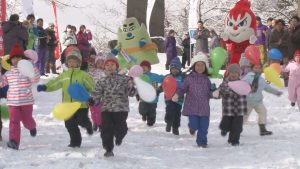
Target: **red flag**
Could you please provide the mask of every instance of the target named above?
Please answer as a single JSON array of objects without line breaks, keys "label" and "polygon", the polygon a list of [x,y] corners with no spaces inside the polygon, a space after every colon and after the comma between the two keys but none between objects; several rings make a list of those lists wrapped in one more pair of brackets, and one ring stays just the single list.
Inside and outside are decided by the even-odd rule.
[{"label": "red flag", "polygon": [[[60,39],[59,36],[58,26],[57,15],[56,4],[56,0],[52,0],[52,4],[55,18],[55,27],[54,27],[56,39],[58,40]],[[55,52],[55,57],[57,60],[60,56],[61,48],[60,44],[58,45],[57,46]]]},{"label": "red flag", "polygon": [[[1,5],[0,6],[1,6],[0,15],[1,22],[5,21],[6,19],[6,0],[2,0],[0,1]],[[4,50],[3,35],[2,28],[0,25],[0,56],[3,56],[4,54]]]}]

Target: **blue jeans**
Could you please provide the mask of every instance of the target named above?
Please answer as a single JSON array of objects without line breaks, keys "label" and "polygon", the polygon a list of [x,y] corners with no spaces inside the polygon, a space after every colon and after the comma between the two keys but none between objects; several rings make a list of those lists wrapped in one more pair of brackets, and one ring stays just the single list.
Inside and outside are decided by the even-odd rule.
[{"label": "blue jeans", "polygon": [[191,115],[193,116],[189,116],[189,121],[188,125],[190,129],[194,131],[199,131],[197,132],[197,136],[196,143],[199,145],[207,145],[207,138],[209,123],[209,117],[207,116],[201,116]]}]

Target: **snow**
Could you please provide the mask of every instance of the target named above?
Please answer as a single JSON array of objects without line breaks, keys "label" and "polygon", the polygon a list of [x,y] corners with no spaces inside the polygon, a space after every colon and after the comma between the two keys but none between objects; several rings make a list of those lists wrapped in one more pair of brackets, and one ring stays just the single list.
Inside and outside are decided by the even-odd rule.
[{"label": "snow", "polygon": [[[127,121],[129,129],[128,133],[124,140],[122,145],[114,149],[115,157],[105,159],[99,132],[96,133],[92,136],[87,136],[85,129],[80,129],[83,137],[82,147],[73,149],[68,147],[69,141],[69,136],[63,122],[53,119],[51,113],[52,107],[61,101],[61,91],[49,93],[36,93],[36,84],[34,87],[34,95],[36,102],[34,106],[34,117],[37,123],[37,135],[35,139],[29,135],[29,131],[22,127],[22,132],[20,149],[17,151],[7,148],[6,143],[8,140],[8,128],[9,124],[8,120],[4,120],[3,137],[4,141],[0,142],[0,169],[16,169],[20,168],[24,169],[39,168],[45,169],[50,168],[66,168],[70,169],[85,168],[98,168],[113,169],[117,168],[128,169],[165,169],[172,168],[189,169],[194,168],[215,169],[219,168],[228,169],[255,169],[259,168],[278,169],[295,169],[300,168],[300,134],[300,114],[298,108],[291,107],[287,97],[287,88],[281,89],[284,93],[283,96],[279,97],[266,93],[264,102],[268,110],[268,122],[267,129],[271,130],[275,133],[271,136],[260,137],[258,131],[258,126],[256,120],[256,113],[252,112],[250,119],[244,126],[243,132],[240,139],[241,145],[234,148],[227,143],[227,137],[222,137],[218,128],[221,117],[221,100],[210,100],[211,110],[210,124],[208,136],[208,148],[205,149],[197,147],[194,136],[189,135],[187,124],[187,118],[182,116],[181,120],[180,135],[176,136],[170,133],[165,133],[165,124],[164,120],[165,106],[162,93],[160,97],[157,110],[157,122],[153,127],[149,127],[142,121],[138,111],[138,104],[134,98],[130,98],[130,113]],[[153,72],[164,74],[168,73],[164,68],[165,58],[165,54],[160,54],[160,64],[152,66]],[[51,78],[43,78],[40,83],[45,83]],[[222,81],[218,79],[211,80],[218,84]]]}]

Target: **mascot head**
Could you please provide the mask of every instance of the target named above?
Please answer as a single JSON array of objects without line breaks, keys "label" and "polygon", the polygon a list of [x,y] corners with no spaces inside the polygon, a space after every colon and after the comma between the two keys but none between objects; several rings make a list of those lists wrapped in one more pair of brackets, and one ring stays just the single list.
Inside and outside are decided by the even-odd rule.
[{"label": "mascot head", "polygon": [[225,27],[224,31],[228,36],[230,40],[236,43],[239,43],[244,41],[249,40],[249,39],[251,35],[255,35],[256,25],[256,21],[255,16],[251,9],[250,8],[250,2],[247,0],[239,0],[241,1],[237,2],[235,6],[230,10],[225,19]]},{"label": "mascot head", "polygon": [[123,23],[121,30],[119,30],[119,32],[124,34],[125,37],[123,38],[126,40],[130,40],[135,38],[136,34],[138,34],[139,33],[141,28],[140,24],[139,24],[137,19],[133,17],[129,18],[127,18]]}]

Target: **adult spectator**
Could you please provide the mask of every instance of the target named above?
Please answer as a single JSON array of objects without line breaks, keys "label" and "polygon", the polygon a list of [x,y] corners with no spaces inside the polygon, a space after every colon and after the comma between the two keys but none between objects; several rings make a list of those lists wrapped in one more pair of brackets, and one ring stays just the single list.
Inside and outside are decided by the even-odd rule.
[{"label": "adult spectator", "polygon": [[270,48],[269,43],[269,38],[272,32],[273,27],[274,29],[275,23],[276,20],[272,18],[268,18],[267,21],[268,31],[267,29],[266,36],[266,44],[265,44],[267,52]]},{"label": "adult spectator", "polygon": [[185,70],[186,62],[188,67],[189,65],[190,67],[190,62],[191,58],[190,53],[190,37],[188,32],[187,31],[184,35],[184,38],[181,44],[183,47],[182,63],[182,66]]},{"label": "adult spectator", "polygon": [[4,53],[5,55],[9,54],[13,45],[17,43],[24,51],[26,49],[26,45],[28,41],[28,34],[26,28],[22,26],[22,25],[19,21],[19,16],[16,14],[12,14],[9,18],[9,20],[5,22],[2,23],[3,38],[4,48]]},{"label": "adult spectator", "polygon": [[27,49],[34,49],[34,44],[37,39],[38,41],[38,31],[36,25],[34,25],[35,18],[34,14],[29,14],[26,19],[27,22],[28,20],[28,24],[27,31],[29,36],[28,38]]},{"label": "adult spectator", "polygon": [[78,46],[81,52],[82,58],[81,70],[87,70],[88,66],[88,61],[90,54],[90,45],[89,41],[92,40],[92,35],[90,30],[86,29],[85,25],[81,25],[78,33],[76,37]]},{"label": "adult spectator", "polygon": [[209,30],[204,27],[204,23],[200,20],[199,22],[198,20],[198,27],[193,36],[196,41],[196,43],[195,56],[198,52],[209,53],[208,44]]},{"label": "adult spectator", "polygon": [[47,45],[49,38],[47,34],[47,33],[43,27],[43,20],[44,19],[40,18],[38,19],[37,20],[38,38],[38,44],[37,48],[38,60],[36,63],[36,67],[39,69],[41,77],[42,76],[48,76],[46,75],[45,74],[45,65],[47,57]]},{"label": "adult spectator", "polygon": [[175,36],[176,32],[172,29],[168,32],[168,36],[165,39],[165,52],[167,56],[167,60],[165,65],[165,69],[168,70],[169,70],[169,66],[172,59],[176,57],[177,57],[176,45],[176,41]]},{"label": "adult spectator", "polygon": [[210,36],[211,40],[209,44],[209,47],[210,51],[217,47],[220,47],[221,46],[220,42],[220,38],[219,37],[215,31],[214,29],[211,29],[209,33],[210,33]]},{"label": "adult spectator", "polygon": [[299,17],[295,16],[291,19],[291,25],[293,26],[293,30],[292,30],[290,38],[291,40],[291,44],[293,47],[293,51],[289,54],[293,53],[292,57],[294,55],[294,51],[296,50],[300,50],[300,22]]},{"label": "adult spectator", "polygon": [[47,44],[48,48],[48,58],[46,64],[46,73],[50,73],[50,69],[52,73],[53,74],[59,74],[56,72],[56,68],[55,61],[56,63],[55,54],[55,50],[57,46],[58,42],[56,38],[54,29],[54,25],[53,23],[49,23],[49,27],[46,30],[48,37],[49,35],[49,40]]},{"label": "adult spectator", "polygon": [[262,54],[260,57],[261,63],[263,65],[265,64],[267,60],[266,49],[266,36],[268,29],[268,27],[267,26],[262,24],[261,19],[258,15],[256,18],[256,25],[257,23],[256,31],[256,35],[257,39],[255,43],[258,47],[260,50]]}]

